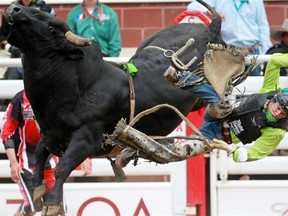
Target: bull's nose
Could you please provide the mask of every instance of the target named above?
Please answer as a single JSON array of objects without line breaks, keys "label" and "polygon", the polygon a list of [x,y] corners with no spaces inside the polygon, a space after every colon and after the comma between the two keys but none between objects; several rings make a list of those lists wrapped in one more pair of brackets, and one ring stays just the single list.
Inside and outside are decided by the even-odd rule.
[{"label": "bull's nose", "polygon": [[10,14],[11,15],[17,13],[19,13],[21,11],[21,7],[17,4],[13,3],[6,9],[6,13]]}]

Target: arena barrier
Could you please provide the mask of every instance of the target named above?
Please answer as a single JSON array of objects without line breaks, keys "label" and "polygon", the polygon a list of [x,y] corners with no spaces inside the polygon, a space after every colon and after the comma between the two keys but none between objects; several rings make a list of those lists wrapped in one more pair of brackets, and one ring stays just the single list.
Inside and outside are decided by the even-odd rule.
[{"label": "arena barrier", "polygon": [[[138,215],[155,215],[159,216],[196,214],[196,207],[187,207],[187,188],[186,161],[179,162],[162,165],[148,162],[140,159],[138,164],[135,168],[131,163],[123,169],[128,179],[137,176],[145,179],[137,182],[127,182],[117,183],[105,182],[89,183],[85,182],[77,183],[67,182],[64,184],[65,190],[65,199],[67,203],[69,216],[84,216],[107,215],[111,216]],[[7,216],[13,215],[21,202],[22,197],[19,192],[17,184],[3,183],[0,187],[1,194],[0,199],[0,215]],[[23,80],[0,80],[0,99],[10,99],[19,91],[23,89]],[[92,174],[87,179],[93,177],[114,176],[110,162],[106,159],[92,159]],[[0,61],[0,67],[21,67],[21,63],[20,59],[14,59],[2,58]],[[0,160],[0,178],[10,178],[9,160]],[[172,135],[186,135],[186,127],[183,122],[175,131]],[[128,61],[128,58],[107,58],[108,60],[120,63]],[[71,177],[81,176],[80,170],[76,170],[71,173]],[[0,142],[0,153],[4,152],[3,144]],[[0,125],[4,113],[0,111]],[[156,179],[146,182],[145,178]],[[158,176],[165,180],[159,181]]]}]

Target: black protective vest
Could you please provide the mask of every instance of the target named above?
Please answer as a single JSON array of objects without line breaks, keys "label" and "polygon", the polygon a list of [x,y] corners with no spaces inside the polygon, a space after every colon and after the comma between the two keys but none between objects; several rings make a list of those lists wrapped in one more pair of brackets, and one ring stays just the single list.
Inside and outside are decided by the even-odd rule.
[{"label": "black protective vest", "polygon": [[273,97],[276,93],[276,91],[272,91],[264,94],[253,94],[246,97],[235,103],[236,107],[233,110],[227,121],[230,127],[235,134],[240,140],[244,144],[250,143],[254,141],[262,135],[260,129],[265,127],[269,127],[280,128],[287,130],[288,128],[288,124],[287,117],[278,121],[274,123],[268,122],[267,123],[265,113],[263,110],[265,103]]}]

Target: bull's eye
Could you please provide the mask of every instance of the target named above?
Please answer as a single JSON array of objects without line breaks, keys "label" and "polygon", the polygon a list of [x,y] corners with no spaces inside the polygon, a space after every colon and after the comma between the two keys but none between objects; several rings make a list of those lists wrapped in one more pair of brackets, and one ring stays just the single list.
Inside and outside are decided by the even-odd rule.
[{"label": "bull's eye", "polygon": [[49,30],[52,32],[54,32],[54,30],[55,30],[53,26],[49,26]]}]

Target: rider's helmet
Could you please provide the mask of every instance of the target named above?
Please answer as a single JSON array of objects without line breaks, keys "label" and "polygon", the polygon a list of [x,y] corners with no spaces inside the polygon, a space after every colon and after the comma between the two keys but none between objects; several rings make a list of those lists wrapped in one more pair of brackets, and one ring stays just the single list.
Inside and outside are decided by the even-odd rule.
[{"label": "rider's helmet", "polygon": [[273,97],[272,101],[273,100],[279,103],[285,112],[288,114],[288,88],[285,88],[281,90]]}]

